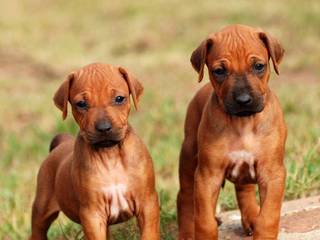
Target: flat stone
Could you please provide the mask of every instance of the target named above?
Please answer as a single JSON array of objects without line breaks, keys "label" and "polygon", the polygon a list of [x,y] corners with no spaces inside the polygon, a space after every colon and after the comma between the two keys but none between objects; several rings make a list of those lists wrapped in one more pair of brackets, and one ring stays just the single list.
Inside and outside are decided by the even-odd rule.
[{"label": "flat stone", "polygon": [[[320,196],[317,196],[285,202],[284,201],[281,213],[281,217],[279,239],[282,240],[313,240],[320,239]],[[240,213],[237,209],[236,211],[225,212],[220,215],[219,216],[222,221],[222,223],[219,228],[219,239],[228,240],[251,240],[253,237],[246,236],[242,228],[241,223],[241,218]]]}]

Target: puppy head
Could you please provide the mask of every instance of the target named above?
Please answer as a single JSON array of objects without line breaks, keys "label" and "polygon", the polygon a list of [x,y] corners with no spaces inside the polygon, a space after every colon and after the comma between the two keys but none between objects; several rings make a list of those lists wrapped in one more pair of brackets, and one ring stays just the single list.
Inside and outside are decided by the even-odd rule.
[{"label": "puppy head", "polygon": [[96,147],[110,147],[120,142],[125,137],[128,127],[128,115],[130,111],[130,96],[131,94],[136,110],[138,106],[138,101],[143,91],[143,87],[134,76],[122,67],[116,67],[105,64],[95,63],[86,66],[77,71],[70,74],[57,91],[54,96],[54,103],[63,113],[63,119],[66,119],[68,108],[68,101],[71,105],[73,115],[80,128],[80,133],[88,143]]},{"label": "puppy head", "polygon": [[249,27],[240,25],[232,25],[216,33],[212,34],[200,44],[200,46],[192,53],[191,60],[192,65],[199,74],[199,82],[203,79],[205,65],[207,66],[210,80],[215,90],[219,103],[226,113],[238,116],[248,116],[264,110],[266,94],[268,90],[267,84],[270,74],[270,70],[269,59],[271,59],[276,73],[279,74],[278,66],[284,54],[284,50],[278,41],[259,29]]}]

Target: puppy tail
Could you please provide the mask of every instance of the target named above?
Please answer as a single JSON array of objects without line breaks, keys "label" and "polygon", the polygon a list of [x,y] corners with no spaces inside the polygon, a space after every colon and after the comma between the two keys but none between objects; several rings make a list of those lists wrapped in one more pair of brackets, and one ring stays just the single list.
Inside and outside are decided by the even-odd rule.
[{"label": "puppy tail", "polygon": [[72,140],[73,138],[73,136],[69,134],[59,134],[55,136],[52,140],[49,147],[49,152],[50,152],[59,145],[63,142],[68,140]]}]

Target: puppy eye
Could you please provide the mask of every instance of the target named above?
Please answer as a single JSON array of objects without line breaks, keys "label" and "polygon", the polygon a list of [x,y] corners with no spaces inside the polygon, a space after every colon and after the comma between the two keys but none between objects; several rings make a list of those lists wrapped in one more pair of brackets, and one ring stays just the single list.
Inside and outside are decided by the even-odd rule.
[{"label": "puppy eye", "polygon": [[76,106],[80,109],[87,109],[88,107],[88,103],[87,102],[82,100],[83,101],[78,101],[76,104]]},{"label": "puppy eye", "polygon": [[124,103],[125,101],[125,97],[123,96],[116,96],[115,100],[114,100],[116,105],[117,103],[119,105]]},{"label": "puppy eye", "polygon": [[253,67],[254,71],[257,73],[262,73],[263,72],[265,68],[265,64],[261,63],[255,63]]},{"label": "puppy eye", "polygon": [[218,77],[222,77],[226,75],[227,74],[227,70],[226,69],[222,67],[217,67],[219,68],[216,68],[212,71],[215,76]]}]

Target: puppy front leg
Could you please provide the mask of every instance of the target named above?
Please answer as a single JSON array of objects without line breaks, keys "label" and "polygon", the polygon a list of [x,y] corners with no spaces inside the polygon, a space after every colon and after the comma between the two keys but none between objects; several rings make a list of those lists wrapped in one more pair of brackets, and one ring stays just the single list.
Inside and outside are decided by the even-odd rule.
[{"label": "puppy front leg", "polygon": [[253,184],[247,184],[243,185],[239,184],[235,184],[236,193],[238,204],[241,214],[241,219],[243,228],[246,234],[251,236],[253,233],[254,225],[259,214],[260,208],[257,203],[256,198],[255,189],[255,185]]},{"label": "puppy front leg", "polygon": [[256,240],[265,239],[272,240],[276,240],[278,235],[280,218],[281,208],[285,187],[286,171],[284,166],[279,166],[276,171],[272,171],[273,174],[276,174],[276,176],[261,176],[262,179],[267,179],[264,181],[259,181],[259,186],[261,206],[261,210],[254,227],[254,232],[253,239]]},{"label": "puppy front leg", "polygon": [[107,222],[107,217],[104,218],[103,215],[98,214],[98,211],[86,208],[87,209],[81,209],[80,212],[80,217],[81,225],[82,225],[85,237],[86,240],[106,240],[107,238],[107,225],[106,220]]},{"label": "puppy front leg", "polygon": [[137,218],[138,219],[138,223],[141,235],[141,240],[160,240],[160,227],[159,218],[160,220],[158,197],[156,192],[155,192],[143,202],[141,207],[142,207],[140,212]]},{"label": "puppy front leg", "polygon": [[217,222],[215,218],[216,212],[216,206],[220,190],[224,177],[224,171],[221,171],[221,169],[209,169],[208,166],[204,166],[198,165],[195,174],[195,183],[194,190],[195,208],[194,212],[195,220],[195,240],[214,240],[218,239],[218,232],[217,228],[218,226]]}]

